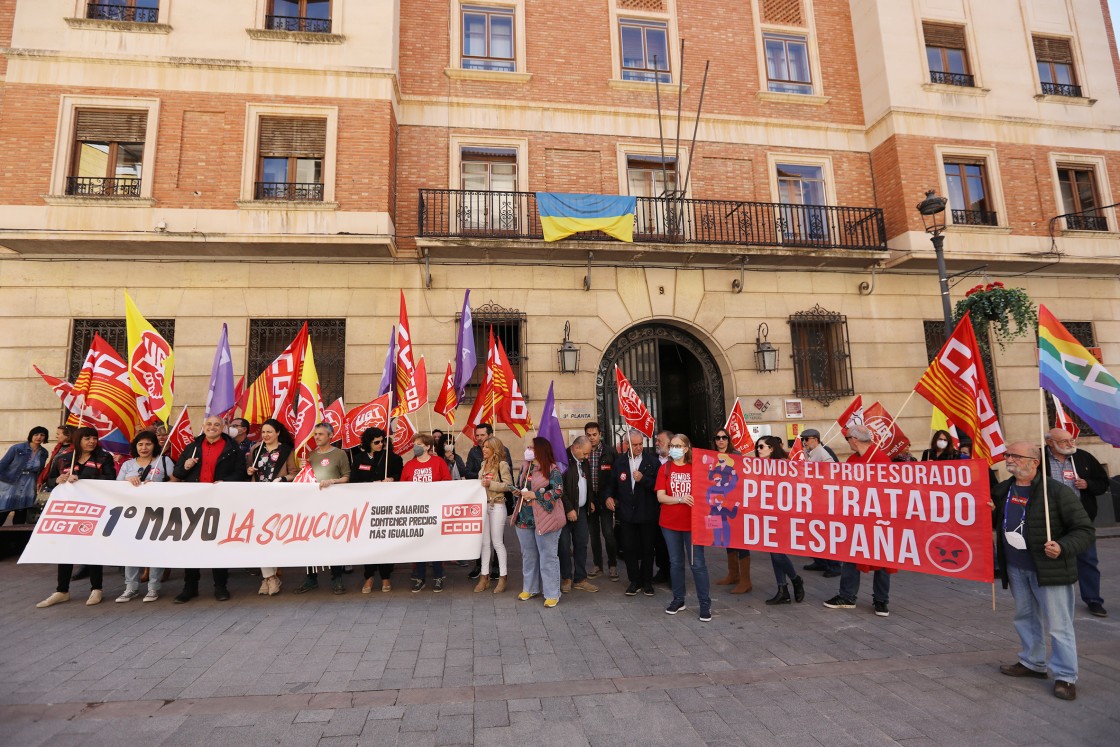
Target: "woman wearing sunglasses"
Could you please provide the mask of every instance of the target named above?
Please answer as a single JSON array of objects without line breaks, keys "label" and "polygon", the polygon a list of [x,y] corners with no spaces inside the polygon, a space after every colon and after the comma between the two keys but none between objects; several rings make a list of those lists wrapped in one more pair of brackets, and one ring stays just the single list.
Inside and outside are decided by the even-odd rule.
[{"label": "woman wearing sunglasses", "polygon": [[[394,452],[387,440],[386,431],[377,427],[370,427],[363,432],[360,446],[351,449],[352,468],[350,475],[350,483],[366,483],[384,481],[400,481],[403,468],[403,459]],[[390,576],[394,568],[394,564],[365,564],[362,594],[372,593],[376,580],[376,575],[381,574],[381,592],[391,592]]]},{"label": "woman wearing sunglasses", "polygon": [[[730,594],[743,594],[751,591],[753,587],[751,581],[751,562],[749,550],[743,549],[727,548],[726,553],[728,571],[726,576],[716,581],[716,585],[731,585]],[[718,453],[722,454],[737,455],[737,450],[732,446],[728,430],[721,428],[716,431],[713,440],[713,449]]]}]

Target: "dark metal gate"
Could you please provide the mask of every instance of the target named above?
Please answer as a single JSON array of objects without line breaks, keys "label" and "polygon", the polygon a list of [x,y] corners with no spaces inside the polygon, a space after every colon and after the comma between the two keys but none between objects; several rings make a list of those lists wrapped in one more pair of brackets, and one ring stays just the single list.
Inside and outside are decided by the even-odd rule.
[{"label": "dark metal gate", "polygon": [[[610,444],[616,444],[624,439],[629,427],[619,413],[615,372],[616,363],[653,415],[658,429],[666,428],[685,433],[697,447],[710,448],[712,434],[723,425],[725,417],[723,380],[718,367],[709,350],[697,338],[682,330],[665,324],[649,323],[636,326],[620,335],[606,350],[597,370],[596,383],[597,417]],[[679,404],[674,415],[667,405],[670,399]],[[687,417],[681,417],[682,408],[687,411]],[[672,386],[674,391],[666,391],[665,386]]]}]

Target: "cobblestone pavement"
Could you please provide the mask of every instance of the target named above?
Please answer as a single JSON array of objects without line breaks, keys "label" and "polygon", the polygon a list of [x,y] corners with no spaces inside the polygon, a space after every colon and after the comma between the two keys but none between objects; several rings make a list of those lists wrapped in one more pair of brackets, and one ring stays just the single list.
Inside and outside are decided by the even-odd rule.
[{"label": "cobblestone pavement", "polygon": [[[0,743],[16,745],[310,745],[625,745],[690,744],[813,745],[1116,744],[1120,710],[1120,531],[1099,540],[1106,603],[1115,613],[1107,619],[1091,617],[1078,601],[1076,623],[1080,654],[1079,697],[1071,704],[1052,697],[1052,682],[1000,676],[996,665],[1013,661],[1018,648],[1009,593],[997,588],[997,610],[991,610],[991,586],[906,573],[893,576],[890,618],[871,614],[869,578],[855,610],[826,610],[820,603],[837,592],[837,580],[806,572],[806,603],[774,608],[762,604],[774,587],[767,555],[754,554],[754,592],[739,598],[717,590],[712,623],[700,623],[691,595],[689,611],[672,617],[662,613],[670,594],[661,586],[654,598],[624,596],[624,584],[599,579],[600,593],[574,592],[554,610],[516,599],[517,583],[503,595],[474,594],[464,568],[448,565],[448,590],[411,594],[399,568],[393,593],[359,594],[360,573],[346,577],[349,594],[334,597],[327,586],[305,596],[291,593],[301,574],[288,568],[285,592],[276,598],[257,597],[258,579],[235,571],[230,603],[215,602],[205,572],[201,597],[186,606],[170,603],[182,580],[178,571],[158,603],[112,603],[124,584],[117,569],[106,570],[106,602],[84,607],[88,582],[73,582],[72,602],[42,611],[33,606],[53,589],[54,568],[0,562]],[[709,565],[719,567],[718,551],[708,551]]]}]

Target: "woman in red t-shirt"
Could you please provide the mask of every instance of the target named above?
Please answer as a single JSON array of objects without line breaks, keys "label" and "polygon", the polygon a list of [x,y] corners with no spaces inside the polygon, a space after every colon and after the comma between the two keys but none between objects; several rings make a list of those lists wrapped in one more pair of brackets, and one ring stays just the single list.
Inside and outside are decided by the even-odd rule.
[{"label": "woman in red t-shirt", "polygon": [[[404,465],[401,476],[401,482],[425,482],[448,481],[452,479],[446,461],[433,455],[435,442],[432,436],[426,433],[419,433],[414,439],[413,458]],[[421,562],[413,564],[411,592],[415,593],[421,591],[426,584],[427,563]],[[433,574],[433,592],[442,592],[445,579],[442,560],[431,562]]]},{"label": "woman in red t-shirt", "polygon": [[694,502],[691,483],[692,457],[690,440],[684,434],[674,434],[670,440],[669,460],[658,473],[655,489],[661,506],[659,523],[666,542],[670,558],[670,574],[673,599],[665,610],[667,614],[675,614],[685,608],[685,558],[689,558],[700,609],[699,620],[706,622],[711,620],[710,582],[703,547],[693,545],[691,538],[691,513]]},{"label": "woman in red t-shirt", "polygon": [[[789,604],[791,600],[790,594],[786,584],[786,578],[792,583],[794,591],[793,599],[800,603],[804,598],[804,589],[803,580],[797,573],[793,564],[788,555],[781,553],[771,553],[770,556],[778,587],[777,592],[774,597],[764,600],[767,605]],[[782,440],[774,435],[760,438],[756,446],[756,457],[766,459],[789,459]]]}]

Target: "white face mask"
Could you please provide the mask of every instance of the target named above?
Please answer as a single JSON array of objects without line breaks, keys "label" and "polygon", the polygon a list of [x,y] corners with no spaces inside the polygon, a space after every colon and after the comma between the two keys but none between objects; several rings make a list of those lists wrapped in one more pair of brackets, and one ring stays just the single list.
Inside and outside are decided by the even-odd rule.
[{"label": "white face mask", "polygon": [[680,447],[670,447],[669,452],[669,456],[674,460],[678,460],[683,458],[684,454],[684,449]]},{"label": "white face mask", "polygon": [[944,449],[948,447],[949,444],[948,441],[942,439],[936,441],[936,447],[940,449]]},{"label": "white face mask", "polygon": [[525,461],[533,461],[535,458],[535,451],[531,448],[526,448],[523,455]]},{"label": "white face mask", "polygon": [[236,438],[240,433],[240,429],[236,427],[231,426],[228,430],[228,435],[233,438]]}]

